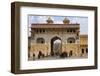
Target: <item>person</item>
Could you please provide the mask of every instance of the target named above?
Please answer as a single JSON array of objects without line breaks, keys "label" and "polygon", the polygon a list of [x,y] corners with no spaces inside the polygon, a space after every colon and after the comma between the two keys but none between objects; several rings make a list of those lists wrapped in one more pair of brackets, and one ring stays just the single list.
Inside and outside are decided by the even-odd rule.
[{"label": "person", "polygon": [[39,51],[38,56],[39,60],[41,57],[44,57],[44,54],[40,51]]},{"label": "person", "polygon": [[67,57],[67,53],[65,52],[64,52],[60,54],[61,59],[62,58],[66,58]]},{"label": "person", "polygon": [[35,54],[33,52],[33,60],[35,60]]}]

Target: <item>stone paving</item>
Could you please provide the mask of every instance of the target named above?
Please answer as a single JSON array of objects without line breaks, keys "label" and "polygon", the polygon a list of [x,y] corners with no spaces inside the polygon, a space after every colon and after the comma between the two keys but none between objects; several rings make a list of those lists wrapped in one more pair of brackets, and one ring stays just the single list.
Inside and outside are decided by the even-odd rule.
[{"label": "stone paving", "polygon": [[40,58],[30,58],[27,60],[32,61],[45,60],[50,60],[63,59],[81,59],[88,58],[87,54],[86,56],[78,57],[66,57],[62,58],[59,56],[51,56]]}]

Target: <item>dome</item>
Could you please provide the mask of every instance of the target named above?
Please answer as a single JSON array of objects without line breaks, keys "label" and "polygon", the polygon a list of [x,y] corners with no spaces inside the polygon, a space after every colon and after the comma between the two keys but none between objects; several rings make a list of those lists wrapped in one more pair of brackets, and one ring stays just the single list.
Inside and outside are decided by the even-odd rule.
[{"label": "dome", "polygon": [[53,22],[54,21],[50,18],[52,17],[48,17],[47,22],[48,24],[52,24]]},{"label": "dome", "polygon": [[70,22],[71,21],[67,18],[64,18],[63,23],[65,24],[69,24]]}]

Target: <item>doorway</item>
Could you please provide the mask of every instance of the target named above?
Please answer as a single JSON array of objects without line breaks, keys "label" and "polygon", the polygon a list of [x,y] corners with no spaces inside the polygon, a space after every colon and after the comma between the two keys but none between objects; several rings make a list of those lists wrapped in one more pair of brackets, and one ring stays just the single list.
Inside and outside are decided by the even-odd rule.
[{"label": "doorway", "polygon": [[59,53],[61,50],[61,45],[62,47],[61,42],[61,38],[60,38],[56,36],[52,38],[51,41],[51,55],[54,56],[59,55]]}]

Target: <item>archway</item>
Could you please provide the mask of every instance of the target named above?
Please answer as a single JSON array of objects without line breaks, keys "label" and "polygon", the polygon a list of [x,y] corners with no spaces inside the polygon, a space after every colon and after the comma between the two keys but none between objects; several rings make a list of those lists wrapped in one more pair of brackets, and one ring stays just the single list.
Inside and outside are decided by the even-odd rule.
[{"label": "archway", "polygon": [[56,36],[52,38],[51,41],[51,54],[52,56],[60,54],[59,53],[60,50],[61,52],[61,38],[60,38]]},{"label": "archway", "polygon": [[67,43],[75,43],[75,38],[71,37],[67,39]]}]

